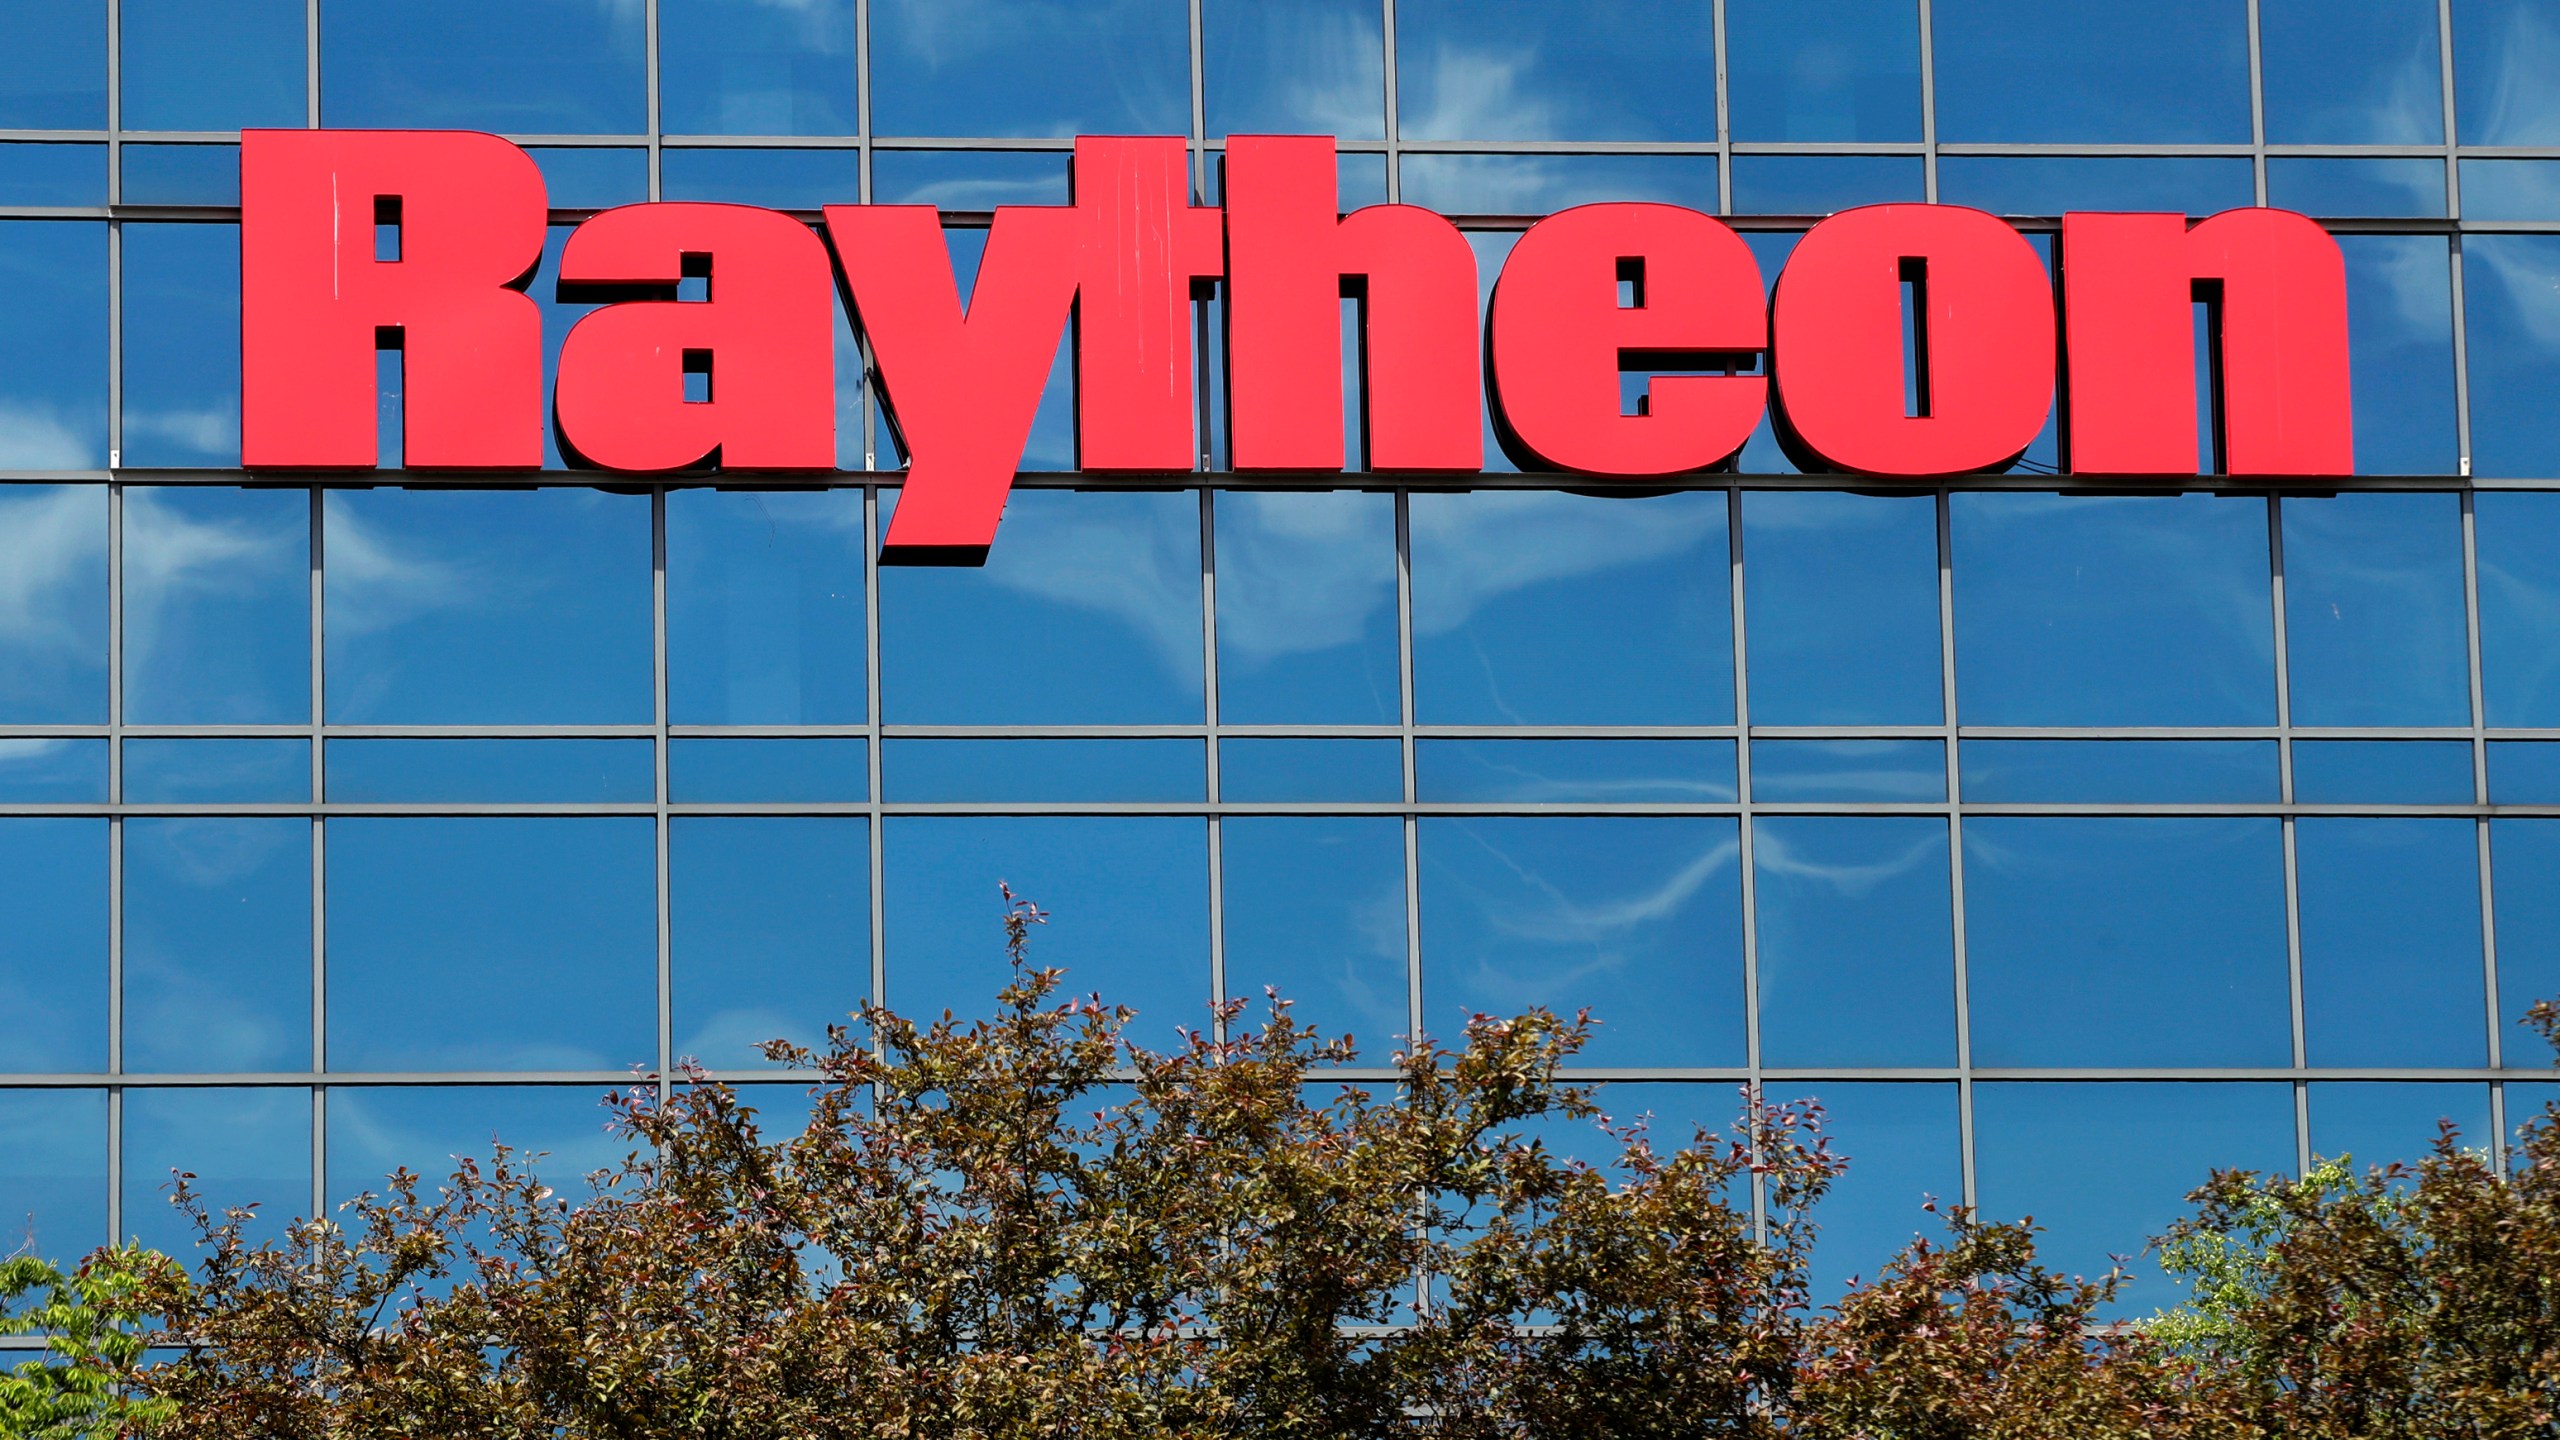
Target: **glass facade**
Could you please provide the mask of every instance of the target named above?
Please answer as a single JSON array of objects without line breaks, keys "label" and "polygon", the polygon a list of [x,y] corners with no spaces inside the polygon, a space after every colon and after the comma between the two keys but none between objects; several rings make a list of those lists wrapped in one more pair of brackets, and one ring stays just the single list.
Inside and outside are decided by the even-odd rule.
[{"label": "glass facade", "polygon": [[[1738,1084],[1828,1100],[1854,1171],[1828,1229],[1843,1274],[1928,1226],[1923,1193],[2047,1221],[2070,1268],[2138,1249],[2209,1166],[2412,1154],[2447,1114],[2484,1137],[2521,1118],[2549,1061],[2513,1020],[2560,978],[2560,179],[2560,14],[2530,0],[2187,0],[2114,8],[1993,0],[1720,0],[507,0],[0,0],[0,787],[0,1216],[57,1255],[128,1233],[168,1242],[167,1172],[294,1214],[500,1134],[578,1172],[608,1156],[593,1093],[691,1055],[731,1079],[770,1079],[755,1042],[811,1038],[866,995],[915,1011],[984,1006],[997,977],[999,880],[1053,911],[1039,957],[1139,1008],[1149,1040],[1271,985],[1381,1060],[1400,1036],[1534,1003],[1595,1011],[1586,1075],[1665,1117],[1727,1114]],[[239,472],[237,130],[317,124],[491,128],[534,151],[564,227],[593,208],[651,198],[941,204],[965,284],[993,204],[1062,202],[1076,133],[1189,134],[1203,201],[1231,131],[1338,135],[1345,205],[1400,198],[1464,217],[1486,283],[1530,219],[1586,199],[1659,199],[1729,215],[1769,272],[1822,213],[1884,199],[1966,202],[2010,215],[2047,258],[2064,209],[2293,206],[2331,223],[2349,267],[2361,475],[2265,491],[2215,478],[2121,494],[2056,480],[2050,431],[2012,473],[1881,494],[1794,473],[1764,428],[1734,474],[1684,476],[1645,496],[1571,493],[1552,477],[1294,490],[1227,475],[1218,374],[1203,370],[1198,476],[1144,487],[1073,475],[1071,367],[1056,368],[996,550],[983,570],[878,569],[900,461],[839,318],[841,475],[785,488],[665,481],[274,485]],[[577,314],[541,275],[549,355]]]}]

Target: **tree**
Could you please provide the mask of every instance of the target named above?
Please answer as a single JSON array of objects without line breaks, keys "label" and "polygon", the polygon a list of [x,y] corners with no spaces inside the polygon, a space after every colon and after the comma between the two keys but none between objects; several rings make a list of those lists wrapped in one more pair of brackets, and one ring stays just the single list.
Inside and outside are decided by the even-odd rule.
[{"label": "tree", "polygon": [[166,1404],[133,1395],[127,1386],[145,1350],[136,1330],[143,1252],[109,1248],[69,1275],[43,1260],[21,1254],[0,1261],[0,1335],[41,1335],[44,1358],[21,1362],[0,1377],[0,1436],[37,1440],[105,1440],[166,1417]]}]

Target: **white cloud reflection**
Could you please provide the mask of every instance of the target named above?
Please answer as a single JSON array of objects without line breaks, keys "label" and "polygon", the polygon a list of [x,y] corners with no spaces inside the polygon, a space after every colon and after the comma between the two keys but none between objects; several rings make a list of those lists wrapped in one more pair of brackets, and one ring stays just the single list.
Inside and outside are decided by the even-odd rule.
[{"label": "white cloud reflection", "polygon": [[0,656],[19,663],[60,664],[66,661],[102,663],[107,525],[105,486],[34,486],[0,492]]}]

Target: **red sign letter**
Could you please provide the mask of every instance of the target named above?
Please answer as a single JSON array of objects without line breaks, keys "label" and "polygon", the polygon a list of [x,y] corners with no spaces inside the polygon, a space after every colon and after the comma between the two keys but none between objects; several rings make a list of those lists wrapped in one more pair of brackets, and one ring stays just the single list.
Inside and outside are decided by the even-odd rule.
[{"label": "red sign letter", "polygon": [[936,207],[900,206],[827,206],[823,216],[839,262],[848,310],[871,343],[880,377],[882,406],[910,466],[882,551],[886,562],[980,564],[994,536],[1076,293],[1074,212],[1058,207],[1006,207],[997,209],[965,315]]},{"label": "red sign letter", "polygon": [[1329,137],[1234,136],[1226,149],[1228,398],[1234,469],[1339,471],[1344,464],[1339,299],[1359,298],[1367,465],[1378,471],[1475,471],[1483,464],[1476,274],[1472,249],[1453,224],[1433,212],[1410,206],[1373,206],[1339,219],[1335,145]]},{"label": "red sign letter", "polygon": [[1489,331],[1495,394],[1507,441],[1520,463],[1596,474],[1661,475],[1707,468],[1740,451],[1765,408],[1766,378],[1756,375],[1659,375],[1630,415],[1622,403],[1621,374],[1669,367],[1704,368],[1710,357],[1756,353],[1766,348],[1768,322],[1757,264],[1744,242],[1724,225],[1698,212],[1658,203],[1581,205],[1532,225],[1513,249],[1496,287]]},{"label": "red sign letter", "polygon": [[2069,414],[2066,441],[2067,469],[2077,474],[2195,474],[2198,466],[2192,303],[2211,304],[2218,346],[2223,467],[2233,475],[2345,475],[2354,472],[2344,259],[2335,241],[2313,221],[2289,211],[2252,208],[2226,211],[2189,229],[2182,214],[2066,214],[2062,242]]},{"label": "red sign letter", "polygon": [[1190,304],[1192,278],[1219,276],[1223,262],[1221,212],[1214,207],[1190,207],[1187,151],[1183,140],[1169,137],[1079,137],[1074,153],[1073,180],[1082,251],[1076,312],[1078,468],[1094,471],[1188,471],[1196,466]]},{"label": "red sign letter", "polygon": [[[2032,246],[1999,219],[1963,206],[1889,204],[1847,210],[1817,224],[1796,247],[1776,287],[1774,316],[1779,434],[1804,469],[1919,477],[2001,470],[2014,461],[2038,434],[2052,406],[2055,313],[2048,276]],[[1904,298],[1910,285],[1918,400],[1907,404],[1904,386]]]},{"label": "red sign letter", "polygon": [[[651,296],[618,301],[586,315],[569,331],[559,363],[554,407],[563,451],[595,465],[626,471],[663,471],[699,465],[713,457],[727,469],[824,470],[836,465],[830,271],[825,246],[808,227],[778,212],[741,205],[658,203],[609,209],[579,226],[562,252],[559,282],[563,295]],[[706,277],[708,294],[702,302],[673,299],[681,279]],[[689,372],[705,376],[706,399],[689,404],[684,390]]]},{"label": "red sign letter", "polygon": [[[498,137],[470,132],[249,130],[242,140],[242,462],[249,467],[372,468],[377,462],[375,351],[395,347],[404,355],[403,464],[419,468],[530,469],[541,465],[541,338],[537,306],[521,292],[541,260],[547,203],[541,174],[526,153]],[[377,226],[396,226],[396,256],[377,258]]]}]

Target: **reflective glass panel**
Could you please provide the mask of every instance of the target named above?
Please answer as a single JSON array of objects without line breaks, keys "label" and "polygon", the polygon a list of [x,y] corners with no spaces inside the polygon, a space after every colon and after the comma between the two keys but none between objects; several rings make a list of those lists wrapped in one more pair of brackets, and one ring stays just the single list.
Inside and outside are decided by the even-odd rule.
[{"label": "reflective glass panel", "polygon": [[1266,987],[1291,1003],[1293,1017],[1329,1038],[1353,1037],[1362,1063],[1383,1065],[1411,1032],[1408,986],[1403,824],[1395,817],[1292,817],[1229,817],[1220,824],[1226,994],[1250,1002],[1234,1025],[1252,1027],[1267,1017]]},{"label": "reflective glass panel", "polygon": [[2549,477],[2560,474],[2560,434],[2548,424],[2547,398],[2560,384],[2560,235],[2470,235],[2463,238],[2472,456],[2474,474],[2495,477]]},{"label": "reflective glass panel", "polygon": [[2393,1163],[2414,1164],[2430,1155],[2444,1120],[2454,1121],[2466,1146],[2486,1146],[2493,1129],[2489,1089],[2487,1085],[2396,1082],[2312,1082],[2308,1087],[2309,1137],[2316,1158],[2352,1159],[2355,1172]]},{"label": "reflective glass panel", "polygon": [[648,739],[332,739],[325,742],[326,798],[333,803],[650,803],[655,799],[654,746]]},{"label": "reflective glass panel", "polygon": [[2281,144],[2442,144],[2444,137],[2441,55],[2436,0],[2260,0],[2258,12],[2267,140]]},{"label": "reflective glass panel", "polygon": [[555,208],[601,208],[645,201],[648,197],[648,152],[642,149],[588,146],[529,147],[528,151],[544,176],[549,204]]},{"label": "reflective glass panel", "polygon": [[2274,718],[2272,609],[2266,508],[2261,500],[2200,495],[2139,497],[1973,492],[1951,496],[1960,712],[1969,725],[2183,725],[2271,723]]},{"label": "reflective glass panel", "polygon": [[[912,723],[1200,723],[1204,714],[1199,501],[1195,492],[1014,490],[1000,536],[982,568],[888,567],[881,574],[883,701],[889,721]],[[884,525],[895,508],[883,494]]]},{"label": "reflective glass panel", "polygon": [[566,134],[638,134],[647,130],[645,7],[588,0],[448,0],[425,6],[379,4],[376,0],[322,0],[320,20],[323,123],[333,127],[474,128],[503,133]]},{"label": "reflective glass panel", "polygon": [[328,1062],[335,1071],[616,1069],[655,1061],[655,844],[653,823],[645,818],[353,818],[328,823]]},{"label": "reflective glass panel", "polygon": [[1382,7],[1367,0],[1298,0],[1288,4],[1265,0],[1203,0],[1201,16],[1207,133],[1212,139],[1229,134],[1318,134],[1357,139],[1384,139],[1384,59]]},{"label": "reflective glass panel", "polygon": [[1730,588],[1725,496],[1714,492],[1690,492],[1639,499],[1522,490],[1414,495],[1410,501],[1417,714],[1426,723],[1721,724],[1732,722]]},{"label": "reflective glass panel", "polygon": [[1943,742],[1935,740],[1754,740],[1750,750],[1753,796],[1759,802],[1833,802],[1848,801],[1933,802],[1945,800],[1947,775]]},{"label": "reflective glass panel", "polygon": [[2251,818],[1972,817],[1964,823],[1966,915],[1973,1059],[1979,1065],[2282,1065],[2290,1055],[2283,851],[2276,820]]},{"label": "reflective glass panel", "polygon": [[1710,13],[1682,0],[1595,0],[1565,8],[1532,0],[1403,0],[1396,8],[1399,130],[1407,140],[1712,140],[1717,137],[1713,90],[1698,80],[1714,73],[1714,39]]},{"label": "reflective glass panel", "polygon": [[185,486],[129,486],[123,494],[124,710],[128,723],[306,723],[310,717],[310,496],[304,491]]},{"label": "reflective glass panel", "polygon": [[76,144],[0,142],[0,204],[16,206],[101,206],[107,202],[106,146],[95,144]]},{"label": "reflective glass panel", "polygon": [[2042,1226],[2038,1257],[2060,1271],[2093,1276],[2105,1272],[2109,1255],[2129,1258],[2127,1282],[2105,1315],[2138,1317],[2186,1299],[2185,1289],[2142,1255],[2148,1242],[2190,1211],[2185,1197],[2217,1168],[2292,1173],[2295,1153],[2291,1087],[2280,1083],[2106,1083],[1994,1082],[1975,1087],[1976,1184],[1984,1217],[2013,1220],[2030,1215]]},{"label": "reflective glass panel", "polygon": [[581,1177],[621,1161],[634,1143],[609,1133],[598,1088],[583,1084],[551,1086],[333,1086],[326,1093],[328,1152],[327,1196],[333,1205],[360,1192],[381,1193],[392,1171],[404,1167],[425,1178],[428,1192],[454,1173],[459,1157],[489,1159],[497,1142],[510,1146],[520,1158],[537,1155],[538,1172],[567,1198],[582,1195]]},{"label": "reflective glass panel", "polygon": [[123,789],[126,801],[140,803],[304,803],[311,799],[310,741],[297,739],[142,739],[124,741]]},{"label": "reflective glass panel", "polygon": [[2268,161],[2269,204],[2317,216],[2442,218],[2446,213],[2446,176],[2443,162],[2429,158],[2379,158],[2287,157]]},{"label": "reflective glass panel", "polygon": [[1921,200],[1926,192],[1922,161],[1919,156],[1739,155],[1733,161],[1732,208],[1735,215],[1822,215],[1865,204]]},{"label": "reflective glass panel", "polygon": [[2471,745],[2457,741],[2298,741],[2293,745],[2294,799],[2305,804],[2471,804],[2475,792]]},{"label": "reflective glass panel", "polygon": [[883,792],[887,800],[926,802],[1009,802],[1200,801],[1206,798],[1205,749],[1196,739],[892,739],[883,743]]},{"label": "reflective glass panel", "polygon": [[2466,159],[2459,161],[2462,211],[2465,219],[2489,221],[2543,221],[2560,219],[2560,165],[2546,160]]},{"label": "reflective glass panel", "polygon": [[2494,726],[2560,726],[2560,493],[2482,493],[2474,499],[2484,700],[2487,722]]},{"label": "reflective glass panel", "polygon": [[2488,799],[2495,804],[2560,804],[2560,744],[2545,742],[2491,742],[2487,746]]},{"label": "reflective glass panel", "polygon": [[680,724],[861,724],[867,718],[863,493],[858,488],[792,491],[679,490],[667,497],[668,704],[671,719]]},{"label": "reflective glass panel", "polygon": [[[1064,152],[969,152],[877,150],[873,157],[873,199],[875,203],[933,204],[949,211],[985,212],[1007,204],[1068,204],[1070,158]],[[982,234],[971,237],[968,264],[973,268],[984,238]],[[963,242],[954,237],[955,249]]]},{"label": "reflective glass panel", "polygon": [[1752,720],[1757,724],[1936,724],[1943,720],[1935,499],[1927,495],[1860,495],[1843,492],[1764,491],[1743,496],[1743,538]]},{"label": "reflective glass panel", "polygon": [[85,222],[0,220],[0,284],[11,297],[8,344],[0,347],[0,467],[37,470],[99,468],[107,462],[107,274],[105,225]]},{"label": "reflective glass panel", "polygon": [[299,127],[306,122],[306,7],[302,0],[120,0],[120,121],[128,130],[225,130],[253,126]]},{"label": "reflective glass panel", "polygon": [[233,144],[130,144],[121,147],[122,199],[128,204],[235,205],[239,203],[239,148]]},{"label": "reflective glass panel", "polygon": [[0,818],[0,913],[8,918],[9,943],[0,949],[0,1011],[15,1018],[0,1042],[0,1071],[27,1073],[102,1071],[107,1067],[109,827],[104,819]]},{"label": "reflective glass panel", "polygon": [[1266,803],[1337,801],[1393,803],[1403,798],[1402,747],[1395,740],[1254,738],[1219,741],[1221,798],[1233,802]]},{"label": "reflective glass panel", "polygon": [[48,1258],[67,1268],[110,1239],[105,1223],[108,1186],[108,1093],[101,1089],[0,1089],[0,1195],[7,1195],[11,1250]]},{"label": "reflective glass panel", "polygon": [[1761,816],[1753,821],[1762,1060],[1773,1066],[1953,1064],[1955,1060],[1954,968],[1947,823],[1936,817]]},{"label": "reflective glass panel", "polygon": [[0,801],[22,804],[104,804],[109,800],[107,741],[50,737],[0,737]]},{"label": "reflective glass panel", "polygon": [[124,822],[124,1064],[128,1069],[159,1072],[288,1071],[311,1067],[312,897],[312,824],[303,818],[132,817]]},{"label": "reflective glass panel", "polygon": [[1599,1065],[1735,1065],[1744,1060],[1737,831],[1729,817],[1424,818],[1420,823],[1424,1029],[1437,1037],[1458,1037],[1471,1014],[1511,1017],[1537,1005],[1568,1015],[1588,1005],[1598,1023],[1582,1061]]},{"label": "reflective glass panel", "polygon": [[869,11],[873,129],[887,135],[968,136],[1180,135],[1189,131],[1189,22],[1183,0],[1092,0],[1069,6],[1041,0],[879,0]]},{"label": "reflective glass panel", "polygon": [[1941,140],[1965,142],[2247,143],[2250,139],[2247,11],[2223,0],[2162,0],[2142,6],[2054,6],[2038,0],[1941,0],[1932,11],[1938,133]]},{"label": "reflective glass panel", "polygon": [[1417,797],[1424,802],[1555,804],[1564,803],[1731,803],[1736,797],[1734,745],[1726,740],[1553,740],[1453,739],[1420,741],[1416,747]]},{"label": "reflective glass panel", "polygon": [[312,1092],[305,1088],[136,1088],[125,1090],[123,1113],[123,1214],[125,1235],[191,1265],[197,1259],[195,1226],[171,1204],[174,1171],[191,1174],[190,1186],[210,1210],[255,1205],[259,1213],[245,1231],[251,1243],[283,1239],[287,1225],[311,1211]]},{"label": "reflective glass panel", "polygon": [[2358,474],[2448,474],[2458,469],[2451,293],[2446,243],[2439,237],[2350,235],[2337,241],[2347,261],[2353,374],[2354,440]]},{"label": "reflective glass panel", "polygon": [[11,40],[0,52],[0,128],[103,128],[106,124],[106,8],[104,0],[0,0],[0,32]]},{"label": "reflective glass panel", "polygon": [[1220,719],[1227,723],[1395,723],[1400,715],[1393,496],[1349,491],[1303,493],[1230,491],[1214,496]]},{"label": "reflective glass panel", "polygon": [[826,0],[778,5],[752,0],[662,0],[658,13],[662,128],[675,134],[852,135],[857,128],[856,8],[852,0]]},{"label": "reflective glass panel", "polygon": [[869,994],[871,980],[868,822],[858,817],[686,817],[671,822],[671,878],[674,1047],[714,1069],[764,1066],[758,1046],[776,1038],[822,1048],[827,1025],[843,1023]]},{"label": "reflective glass panel", "polygon": [[684,148],[663,149],[660,160],[663,194],[666,199],[751,204],[783,209],[814,210],[827,204],[853,203],[859,198],[859,155],[853,148]]},{"label": "reflective glass panel", "polygon": [[2560,143],[2560,94],[2549,82],[2560,69],[2560,20],[2542,0],[2452,0],[2457,137],[2465,145],[2547,145]]},{"label": "reflective glass panel", "polygon": [[[1825,1303],[1845,1289],[1853,1276],[1871,1279],[1918,1236],[1936,1241],[1945,1231],[1947,1209],[1961,1203],[1963,1189],[1961,1140],[1956,1087],[1945,1083],[1800,1082],[1769,1081],[1771,1099],[1808,1097],[1824,1107],[1826,1132],[1848,1166],[1812,1213],[1820,1229],[1814,1251],[1815,1304]],[[1937,1215],[1923,1208],[1933,1199],[1942,1207]]]},{"label": "reflective glass panel", "polygon": [[2457,725],[2470,721],[2460,502],[2451,494],[2365,493],[2282,500],[2289,676],[2292,721],[2304,725]]},{"label": "reflective glass panel", "polygon": [[1804,11],[1781,0],[1728,0],[1725,14],[1732,138],[1747,141],[1914,141],[1922,139],[1918,15],[1912,0],[1860,0],[1825,7],[1818,24],[1807,24]]},{"label": "reflective glass panel", "polygon": [[2470,820],[2304,817],[2295,825],[2306,1038],[2310,1064],[2468,1066],[2486,1062],[2476,827]]},{"label": "reflective glass panel", "polygon": [[1029,961],[1035,967],[1064,967],[1066,995],[1100,994],[1106,1004],[1127,1004],[1140,1012],[1130,1036],[1155,1047],[1173,1043],[1176,1028],[1205,1025],[1211,996],[1208,933],[1206,825],[1195,817],[903,817],[886,820],[884,883],[888,1004],[921,1021],[948,1009],[964,1017],[989,1016],[1007,976],[1000,883],[1049,912],[1048,923],[1032,933]]},{"label": "reflective glass panel", "polygon": [[124,260],[122,460],[129,466],[232,467],[240,462],[239,232],[235,225],[129,224],[123,227]]},{"label": "reflective glass panel", "polygon": [[2552,1060],[2546,1049],[2519,1024],[2526,1011],[2538,1000],[2560,1001],[2560,821],[2541,819],[2501,819],[2491,822],[2491,856],[2498,971],[2498,1010],[2503,1062],[2522,1069],[2545,1069]]},{"label": "reflective glass panel", "polygon": [[1963,798],[1974,803],[2186,804],[2276,803],[2281,797],[2278,747],[2271,741],[2029,740],[1963,740],[1959,745]]},{"label": "reflective glass panel", "polygon": [[859,803],[869,798],[868,745],[860,738],[677,739],[669,744],[669,798],[677,803]]},{"label": "reflective glass panel", "polygon": [[1679,205],[1708,212],[1718,210],[1716,158],[1708,155],[1407,154],[1401,160],[1401,201],[1451,215],[1543,215],[1581,204],[1638,201]]},{"label": "reflective glass panel", "polygon": [[325,496],[327,685],[329,718],[337,723],[645,723],[653,718],[651,525],[649,497],[567,487],[520,491],[332,490]]},{"label": "reflective glass panel", "polygon": [[[1938,171],[1941,202],[1966,205],[2003,215],[2052,216],[2079,210],[2173,211],[2202,215],[2252,203],[2254,184],[2250,163],[2244,158],[2169,156],[1993,156],[1961,155],[1943,157]],[[2045,88],[2011,85],[2003,93],[2043,92]]]}]

